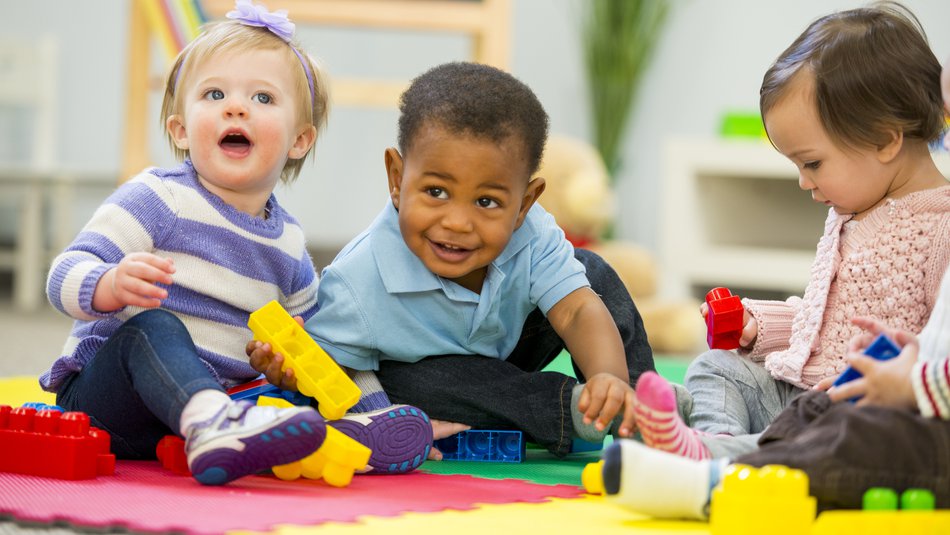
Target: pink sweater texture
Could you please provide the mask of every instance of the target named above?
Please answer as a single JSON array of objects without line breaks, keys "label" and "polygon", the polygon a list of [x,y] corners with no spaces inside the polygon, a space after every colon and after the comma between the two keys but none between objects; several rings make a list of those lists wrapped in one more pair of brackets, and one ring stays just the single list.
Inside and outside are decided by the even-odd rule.
[{"label": "pink sweater texture", "polygon": [[950,185],[907,195],[899,199],[890,199],[858,221],[830,210],[811,270],[810,279],[803,297],[791,297],[785,301],[743,300],[745,307],[757,321],[758,333],[753,348],[739,353],[763,365],[775,378],[806,389],[824,378],[840,374],[847,366],[844,358],[849,340],[861,330],[849,323],[853,316],[871,316],[894,328],[920,333],[931,314],[950,255]]}]

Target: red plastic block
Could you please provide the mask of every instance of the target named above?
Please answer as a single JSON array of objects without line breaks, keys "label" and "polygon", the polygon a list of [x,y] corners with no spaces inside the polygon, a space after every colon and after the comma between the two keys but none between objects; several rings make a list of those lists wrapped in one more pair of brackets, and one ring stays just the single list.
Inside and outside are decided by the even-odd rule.
[{"label": "red plastic block", "polygon": [[156,448],[156,455],[163,467],[179,475],[188,476],[192,475],[187,463],[187,458],[185,454],[185,441],[180,437],[173,435],[167,435],[161,439]]},{"label": "red plastic block", "polygon": [[31,408],[14,408],[0,404],[0,472],[7,472],[71,480],[90,479],[100,475],[113,475],[115,467],[115,456],[110,453],[110,439],[109,434],[95,427],[90,427],[88,414],[80,412],[61,412],[53,410],[37,411]]},{"label": "red plastic block", "polygon": [[738,348],[743,326],[744,308],[739,297],[734,295],[726,288],[718,287],[708,291],[705,299],[708,306],[708,312],[706,317],[707,331],[707,342],[710,349],[724,349],[729,350]]}]

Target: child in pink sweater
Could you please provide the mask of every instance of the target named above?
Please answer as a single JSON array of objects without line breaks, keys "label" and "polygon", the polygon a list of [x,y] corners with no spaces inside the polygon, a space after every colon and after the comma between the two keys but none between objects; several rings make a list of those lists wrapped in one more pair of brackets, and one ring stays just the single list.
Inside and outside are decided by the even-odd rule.
[{"label": "child in pink sweater", "polygon": [[804,296],[781,301],[745,300],[746,316],[739,351],[712,350],[697,357],[688,369],[684,389],[675,389],[656,374],[645,373],[636,385],[637,423],[647,446],[696,459],[738,455],[755,449],[760,434],[796,395],[812,388],[826,389],[845,368],[848,341],[861,331],[850,319],[866,315],[900,330],[918,333],[930,316],[950,254],[950,187],[933,162],[928,145],[942,133],[944,117],[940,80],[941,69],[915,16],[894,3],[840,12],[816,20],[782,53],[765,75],[760,92],[760,108],[771,143],[799,169],[799,186],[830,209]]}]

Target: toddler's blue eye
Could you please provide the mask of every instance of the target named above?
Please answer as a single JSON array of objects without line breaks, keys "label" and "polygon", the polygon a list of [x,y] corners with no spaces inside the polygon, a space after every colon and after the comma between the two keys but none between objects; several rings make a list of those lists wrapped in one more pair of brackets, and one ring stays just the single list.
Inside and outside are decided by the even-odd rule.
[{"label": "toddler's blue eye", "polygon": [[258,93],[254,95],[253,99],[260,103],[264,104],[268,104],[272,102],[272,97],[265,93]]},{"label": "toddler's blue eye", "polygon": [[805,169],[814,170],[818,169],[821,165],[821,161],[812,161],[808,162],[805,162],[803,166]]},{"label": "toddler's blue eye", "polygon": [[223,91],[216,89],[212,89],[205,93],[205,98],[212,100],[221,100],[225,97]]}]

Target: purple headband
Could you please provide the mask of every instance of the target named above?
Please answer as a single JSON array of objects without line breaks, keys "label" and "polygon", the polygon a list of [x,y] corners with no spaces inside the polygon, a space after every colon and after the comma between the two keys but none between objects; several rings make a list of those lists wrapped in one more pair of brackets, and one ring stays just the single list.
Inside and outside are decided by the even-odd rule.
[{"label": "purple headband", "polygon": [[[225,16],[229,19],[235,20],[246,26],[263,27],[288,44],[300,62],[306,75],[311,97],[311,105],[315,99],[315,91],[313,77],[309,67],[309,63],[291,42],[295,31],[295,24],[289,21],[287,10],[278,10],[270,13],[263,5],[253,5],[250,0],[236,0],[235,10],[229,11]],[[180,67],[175,76],[175,87],[177,87],[178,76],[180,71]]]}]

